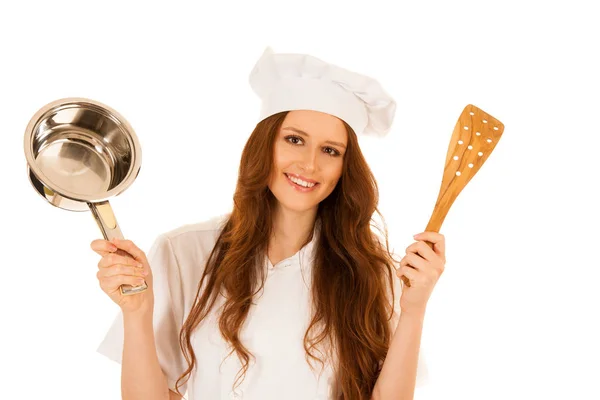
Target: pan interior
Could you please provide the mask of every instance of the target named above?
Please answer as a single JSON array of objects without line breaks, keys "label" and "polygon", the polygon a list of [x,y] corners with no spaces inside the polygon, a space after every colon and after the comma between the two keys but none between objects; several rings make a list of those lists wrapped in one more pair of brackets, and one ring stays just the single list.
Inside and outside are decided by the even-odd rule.
[{"label": "pan interior", "polygon": [[50,109],[40,116],[31,134],[31,152],[37,172],[43,175],[38,177],[53,191],[78,201],[85,201],[105,198],[109,192],[124,184],[134,169],[135,156],[133,150],[132,134],[124,124],[107,110],[94,104],[79,103],[61,105]]},{"label": "pan interior", "polygon": [[115,165],[114,157],[108,146],[104,146],[94,133],[81,128],[67,125],[63,125],[54,128],[52,132],[46,136],[47,140],[38,150],[36,158],[36,164],[49,181],[48,183],[59,191],[64,190],[84,196],[96,196],[100,197],[111,188],[113,180],[112,172]]}]

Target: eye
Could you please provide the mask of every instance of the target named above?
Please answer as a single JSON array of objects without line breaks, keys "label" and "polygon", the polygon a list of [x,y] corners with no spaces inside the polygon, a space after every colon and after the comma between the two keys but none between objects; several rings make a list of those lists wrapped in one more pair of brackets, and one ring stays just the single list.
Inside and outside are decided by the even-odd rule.
[{"label": "eye", "polygon": [[325,147],[324,150],[327,154],[331,156],[336,157],[340,155],[340,152],[333,148],[329,147]]},{"label": "eye", "polygon": [[285,139],[287,141],[294,145],[296,145],[300,144],[301,141],[302,143],[302,139],[300,137],[292,135],[288,136],[286,136]]}]

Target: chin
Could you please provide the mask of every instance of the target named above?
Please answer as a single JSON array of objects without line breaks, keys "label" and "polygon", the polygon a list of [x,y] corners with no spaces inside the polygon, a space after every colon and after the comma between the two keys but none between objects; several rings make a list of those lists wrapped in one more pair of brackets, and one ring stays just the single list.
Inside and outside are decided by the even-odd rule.
[{"label": "chin", "polygon": [[278,199],[280,206],[285,209],[292,212],[297,213],[303,213],[308,212],[318,207],[319,203],[313,204],[314,203],[308,204],[305,202],[299,202],[281,201]]},{"label": "chin", "polygon": [[281,207],[294,212],[300,213],[309,211],[317,207],[320,201],[314,198],[304,198],[293,193],[287,193],[281,190],[276,190],[270,189]]},{"label": "chin", "polygon": [[286,181],[280,181],[273,185],[269,185],[269,188],[281,207],[287,210],[297,213],[301,213],[311,211],[317,207],[322,199],[315,193],[310,194],[306,193],[295,193]]}]

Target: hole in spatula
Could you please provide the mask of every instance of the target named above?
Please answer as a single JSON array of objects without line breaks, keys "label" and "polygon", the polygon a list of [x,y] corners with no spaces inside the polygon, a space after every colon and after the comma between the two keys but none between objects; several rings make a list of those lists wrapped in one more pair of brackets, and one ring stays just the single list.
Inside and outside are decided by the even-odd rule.
[{"label": "hole in spatula", "polygon": [[460,171],[456,171],[456,175],[459,176],[461,175],[461,172]]},{"label": "hole in spatula", "polygon": [[458,142],[459,145],[462,145],[463,143],[462,139],[461,141],[460,139]]},{"label": "hole in spatula", "polygon": [[492,141],[491,137],[490,139],[489,137],[487,140],[488,143],[491,143]]},{"label": "hole in spatula", "polygon": [[468,126],[464,126],[464,130],[468,130],[469,129]]},{"label": "hole in spatula", "polygon": [[476,136],[480,136],[482,134],[480,132],[476,132]]},{"label": "hole in spatula", "polygon": [[482,152],[478,152],[478,156],[482,157],[481,156],[484,154]]},{"label": "hole in spatula", "polygon": [[473,116],[474,114],[474,112],[470,112],[470,115]]},{"label": "hole in spatula", "polygon": [[499,128],[497,127],[492,128],[497,131]]},{"label": "hole in spatula", "polygon": [[468,146],[468,150],[470,150],[474,147],[471,145],[470,145]]},{"label": "hole in spatula", "polygon": [[453,158],[454,160],[458,160],[460,158],[458,156],[454,156]]},{"label": "hole in spatula", "polygon": [[469,168],[473,168],[473,164],[471,163],[469,163],[468,166]]},{"label": "hole in spatula", "polygon": [[485,123],[489,122],[488,121],[484,119],[482,122]]}]

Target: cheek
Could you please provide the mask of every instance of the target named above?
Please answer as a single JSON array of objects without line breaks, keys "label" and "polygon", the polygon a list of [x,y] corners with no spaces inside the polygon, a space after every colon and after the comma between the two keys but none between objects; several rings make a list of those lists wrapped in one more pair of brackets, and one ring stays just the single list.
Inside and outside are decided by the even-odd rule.
[{"label": "cheek", "polygon": [[295,156],[294,150],[288,147],[284,146],[277,146],[276,144],[274,151],[274,164],[277,169],[282,169],[286,167],[295,160]]},{"label": "cheek", "polygon": [[337,161],[336,159],[337,162],[331,165],[327,172],[328,181],[329,180],[333,181],[335,184],[339,180],[342,174],[343,168],[343,163],[341,160]]},{"label": "cheek", "polygon": [[277,182],[281,183],[280,179],[283,178],[283,171],[289,168],[290,164],[292,164],[294,159],[292,154],[290,154],[290,151],[283,146],[275,146],[273,156],[273,164],[271,169],[270,178],[270,187]]},{"label": "cheek", "polygon": [[273,156],[273,172],[277,172],[279,170],[284,166],[282,165],[283,159],[282,150],[279,145],[278,147],[277,144],[274,149]]}]

